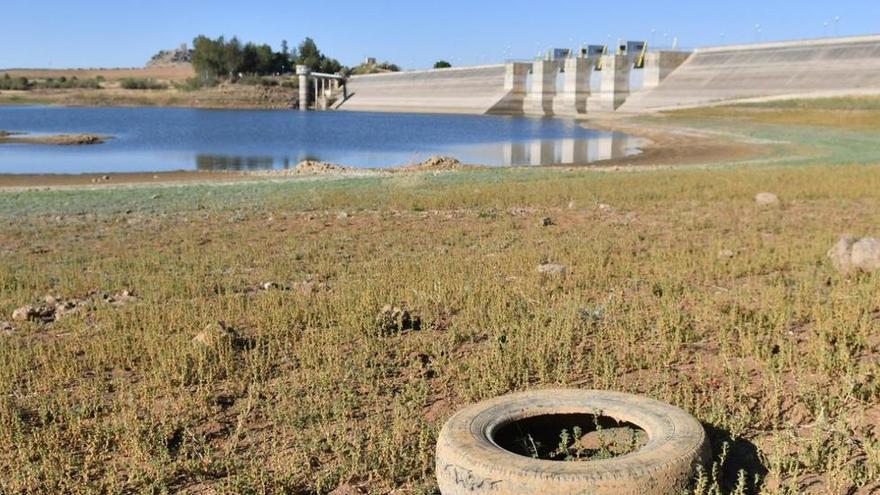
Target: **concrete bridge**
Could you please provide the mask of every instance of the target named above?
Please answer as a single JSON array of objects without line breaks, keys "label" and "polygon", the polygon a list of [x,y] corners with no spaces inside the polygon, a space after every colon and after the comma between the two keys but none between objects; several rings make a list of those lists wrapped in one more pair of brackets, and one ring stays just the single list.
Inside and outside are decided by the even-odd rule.
[{"label": "concrete bridge", "polygon": [[299,109],[304,111],[309,109],[310,104],[315,110],[324,110],[329,109],[331,103],[340,98],[344,101],[347,97],[346,86],[346,78],[339,74],[330,74],[314,72],[307,66],[297,64],[296,73],[299,79]]}]

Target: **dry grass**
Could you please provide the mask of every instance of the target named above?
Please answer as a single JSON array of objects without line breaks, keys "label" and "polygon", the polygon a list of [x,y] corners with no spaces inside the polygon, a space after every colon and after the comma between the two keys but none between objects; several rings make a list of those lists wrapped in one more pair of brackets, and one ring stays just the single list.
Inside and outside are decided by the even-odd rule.
[{"label": "dry grass", "polygon": [[168,66],[143,68],[92,69],[16,69],[0,70],[0,77],[8,73],[12,77],[25,77],[31,79],[59,78],[64,77],[68,78],[75,77],[79,79],[93,79],[101,76],[108,81],[115,81],[132,78],[139,78],[181,82],[195,76],[192,66],[188,64],[180,64]]},{"label": "dry grass", "polygon": [[[0,493],[174,492],[203,493],[328,493],[343,484],[371,493],[434,493],[433,442],[443,421],[464,403],[516,390],[556,386],[607,388],[649,395],[687,408],[708,426],[722,469],[695,482],[694,493],[734,493],[738,489],[771,493],[852,493],[880,480],[880,277],[864,275],[842,278],[823,258],[840,233],[880,235],[880,175],[873,166],[856,165],[649,171],[623,174],[557,170],[480,170],[421,175],[416,182],[377,178],[182,187],[0,193],[0,318],[47,295],[82,298],[92,291],[133,290],[139,299],[121,306],[100,303],[53,323],[19,323],[0,343]],[[387,303],[420,318],[420,329],[399,330],[376,319]],[[535,267],[546,260],[567,265],[570,274],[562,278],[540,276]],[[752,197],[768,189],[784,200],[780,208],[757,208]],[[206,346],[191,340],[218,320],[234,328],[234,336],[214,328]],[[548,215],[556,225],[540,226]],[[259,289],[267,281],[280,288]]]},{"label": "dry grass", "polygon": [[12,91],[0,91],[0,104],[50,104],[80,106],[146,106],[204,108],[288,108],[296,93],[294,89],[279,87],[248,86],[237,84],[225,84],[217,87],[194,90],[185,90],[172,87],[162,90],[128,90],[119,88],[114,82],[103,89],[95,90],[79,89]]},{"label": "dry grass", "polygon": [[880,97],[836,98],[813,100],[785,100],[755,104],[742,104],[724,107],[708,108],[698,108],[676,112],[677,116],[684,118],[699,118],[703,117],[731,119],[781,126],[802,125],[843,129],[853,129],[867,131],[880,129]]}]

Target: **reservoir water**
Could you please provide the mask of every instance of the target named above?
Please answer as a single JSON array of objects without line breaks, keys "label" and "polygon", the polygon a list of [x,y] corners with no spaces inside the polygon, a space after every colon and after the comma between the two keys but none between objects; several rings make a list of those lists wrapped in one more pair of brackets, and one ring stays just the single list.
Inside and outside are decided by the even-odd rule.
[{"label": "reservoir water", "polygon": [[193,170],[249,170],[292,167],[305,158],[360,167],[390,167],[419,162],[432,155],[450,155],[465,163],[495,166],[516,166],[562,164],[585,164],[638,153],[639,140],[623,134],[588,129],[569,120],[482,116],[333,112],[315,112],[240,110],[209,110],[162,108],[88,108],[32,106],[0,106],[0,130],[38,134],[66,134],[85,133],[112,136],[105,144],[82,146],[58,146],[23,144],[0,144],[0,173],[70,173]]}]

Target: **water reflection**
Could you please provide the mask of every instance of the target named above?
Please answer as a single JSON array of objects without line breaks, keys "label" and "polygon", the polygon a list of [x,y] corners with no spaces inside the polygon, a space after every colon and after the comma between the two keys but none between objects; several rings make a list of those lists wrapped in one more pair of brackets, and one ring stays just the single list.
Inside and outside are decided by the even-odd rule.
[{"label": "water reflection", "polygon": [[0,147],[0,173],[81,173],[177,170],[249,170],[292,167],[308,158],[356,167],[382,168],[417,163],[435,155],[453,156],[466,163],[493,166],[524,166],[558,164],[584,164],[637,152],[632,141],[625,136],[587,128],[571,120],[475,116],[333,112],[238,111],[148,108],[0,107],[0,128],[25,132],[57,134],[101,134],[115,137],[102,145],[89,147],[9,146]]},{"label": "water reflection", "polygon": [[587,164],[606,160],[622,158],[640,153],[639,147],[644,143],[641,139],[615,133],[609,133],[585,139],[534,140],[530,141],[504,143],[500,145],[487,145],[478,151],[472,148],[468,150],[477,158],[473,163],[483,163],[491,165],[512,166],[532,166],[570,164]]},{"label": "water reflection", "polygon": [[[270,169],[275,168],[275,160],[271,157],[249,157],[199,154],[195,157],[196,169],[203,171],[242,171]],[[285,163],[282,168],[289,168],[289,163]]]},{"label": "water reflection", "polygon": [[[621,158],[637,154],[642,143],[640,139],[617,133],[608,133],[585,139],[576,139],[536,140],[461,146],[454,146],[439,154],[447,154],[455,157],[466,163],[493,166],[534,166],[576,164],[580,165]],[[331,156],[325,157],[315,154],[279,158],[265,157],[230,156],[211,154],[200,154],[195,157],[196,169],[207,171],[237,171],[293,168],[303,159],[332,162],[340,157]],[[419,162],[438,152],[427,152],[412,154],[387,156],[388,162],[380,165],[385,166],[404,165]]]}]

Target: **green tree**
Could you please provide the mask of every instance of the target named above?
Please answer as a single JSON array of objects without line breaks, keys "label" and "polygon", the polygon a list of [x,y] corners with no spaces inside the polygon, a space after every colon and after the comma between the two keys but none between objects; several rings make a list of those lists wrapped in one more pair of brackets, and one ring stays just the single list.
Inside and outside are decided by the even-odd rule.
[{"label": "green tree", "polygon": [[241,57],[241,63],[234,71],[247,74],[255,74],[259,72],[260,66],[259,54],[257,46],[252,43],[248,43],[242,48]]},{"label": "green tree", "polygon": [[230,77],[234,77],[236,72],[241,72],[243,61],[243,49],[238,37],[232,37],[229,41],[223,48],[226,68],[229,73]]},{"label": "green tree", "polygon": [[447,61],[443,60],[439,60],[441,61],[437,61],[434,65],[434,69],[440,69],[451,68],[452,64]]},{"label": "green tree", "polygon": [[231,69],[226,65],[225,48],[225,41],[223,36],[213,40],[205,36],[201,35],[194,39],[193,43],[192,64],[197,73],[204,79],[215,77],[227,74]]},{"label": "green tree", "polygon": [[342,72],[346,69],[338,60],[325,56],[320,50],[314,40],[310,38],[306,38],[299,46],[297,51],[296,62],[299,65],[304,65],[309,67],[313,71],[318,72],[333,73]]}]

